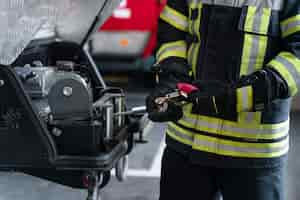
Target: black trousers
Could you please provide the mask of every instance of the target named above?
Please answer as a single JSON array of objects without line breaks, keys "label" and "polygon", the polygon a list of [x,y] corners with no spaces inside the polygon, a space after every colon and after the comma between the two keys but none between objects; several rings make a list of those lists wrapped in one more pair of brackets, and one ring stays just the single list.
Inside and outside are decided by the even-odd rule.
[{"label": "black trousers", "polygon": [[199,165],[190,164],[187,158],[167,147],[165,150],[162,161],[162,172],[160,186],[160,200],[216,200],[216,193],[221,193],[223,197],[223,200],[284,200],[283,187],[284,189],[283,176],[284,168],[282,167],[265,169],[257,169],[219,168],[207,167]]}]

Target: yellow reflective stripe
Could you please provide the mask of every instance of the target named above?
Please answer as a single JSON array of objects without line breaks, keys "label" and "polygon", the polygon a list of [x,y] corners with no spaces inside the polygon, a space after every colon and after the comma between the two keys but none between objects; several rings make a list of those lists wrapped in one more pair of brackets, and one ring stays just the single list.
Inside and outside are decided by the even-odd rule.
[{"label": "yellow reflective stripe", "polygon": [[253,28],[255,17],[256,12],[257,8],[253,6],[249,6],[247,12],[247,14],[245,22],[245,31],[249,32],[253,32]]},{"label": "yellow reflective stripe", "polygon": [[238,88],[237,91],[237,112],[247,111],[251,111],[253,108],[253,90],[252,86],[245,86],[247,87]]},{"label": "yellow reflective stripe", "polygon": [[208,136],[196,134],[193,137],[199,140],[204,140],[214,142],[221,144],[229,145],[237,147],[248,148],[258,149],[260,148],[262,149],[282,147],[286,145],[288,143],[289,139],[289,137],[287,137],[282,140],[278,142],[264,143],[258,143],[240,142],[223,139]]},{"label": "yellow reflective stripe", "polygon": [[196,73],[198,57],[200,48],[201,41],[200,32],[200,28],[202,12],[203,4],[201,3],[191,3],[189,6],[189,13],[190,17],[192,14],[192,10],[197,9],[198,9],[198,15],[196,20],[189,20],[189,25],[188,30],[190,34],[197,37],[198,41],[197,43],[193,42],[189,48],[188,53],[188,63],[192,66],[192,70],[195,77],[197,73],[197,71]]},{"label": "yellow reflective stripe", "polygon": [[192,141],[193,136],[189,134],[183,134],[175,129],[173,129],[169,127],[167,130],[167,134],[172,138],[184,144],[192,146],[193,144],[193,139]]},{"label": "yellow reflective stripe", "polygon": [[[221,122],[229,126],[235,127],[239,126],[239,123],[231,121],[225,120],[218,118],[205,116],[191,113],[192,109],[192,104],[189,104],[185,106],[183,112],[184,110],[184,116],[185,116],[192,119],[197,120],[201,119],[202,120],[217,124]],[[255,126],[251,125],[247,126],[248,125],[243,125],[243,127],[251,129],[252,128],[256,129],[260,128],[273,130],[271,129],[277,129],[285,127],[289,125],[289,120],[286,121],[281,123],[275,124],[264,124]]]},{"label": "yellow reflective stripe", "polygon": [[167,43],[161,46],[157,53],[156,58],[158,63],[165,59],[169,57],[175,56],[176,57],[185,58],[186,60],[187,56],[187,51],[186,42],[182,40],[183,41],[178,41]]},{"label": "yellow reflective stripe", "polygon": [[190,141],[182,138],[177,135],[173,132],[169,130],[167,130],[167,135],[174,139],[174,140],[178,141],[183,144],[187,145],[192,146],[193,143]]},{"label": "yellow reflective stripe", "polygon": [[285,59],[291,63],[292,63],[294,69],[296,70],[297,74],[299,74],[300,76],[300,62],[299,58],[296,57],[296,56],[289,52],[283,52],[282,54],[281,52],[279,56],[283,57]]},{"label": "yellow reflective stripe", "polygon": [[277,142],[263,143],[255,143],[254,139],[252,143],[248,142],[234,141],[226,139],[222,139],[214,137],[201,135],[181,128],[172,123],[170,123],[167,130],[167,135],[173,139],[177,141],[186,145],[192,146],[193,149],[198,150],[204,151],[220,155],[236,156],[241,157],[274,157],[282,155],[288,152],[289,145],[289,138],[288,136],[282,140]]},{"label": "yellow reflective stripe", "polygon": [[271,10],[270,8],[266,8],[258,9],[257,7],[253,6],[249,6],[247,11],[247,15],[246,17],[244,30],[248,32],[253,32],[261,34],[267,34],[268,32],[270,22],[271,14]]},{"label": "yellow reflective stripe", "polygon": [[178,40],[180,41],[171,42],[163,44],[159,49],[157,53],[158,55],[167,50],[179,47],[185,47],[186,49],[186,42],[183,40]]},{"label": "yellow reflective stripe", "polygon": [[255,64],[255,70],[258,70],[262,68],[264,63],[265,57],[267,51],[268,37],[266,36],[259,36],[258,40],[259,40],[257,56]]},{"label": "yellow reflective stripe", "polygon": [[287,26],[287,25],[297,21],[300,21],[300,14],[295,16],[294,16],[287,19],[281,22],[282,27],[283,26]]},{"label": "yellow reflective stripe", "polygon": [[[184,115],[182,119],[177,122],[186,127],[199,131],[207,132],[220,135],[236,137],[240,138],[259,139],[277,139],[282,137],[288,135],[289,129],[289,120],[281,123],[275,124],[268,124],[252,123],[254,124],[246,123],[234,122],[216,118],[199,115],[191,114],[191,110],[192,106],[188,105],[189,106],[184,108]],[[258,120],[259,114],[257,114],[255,119]]]},{"label": "yellow reflective stripe", "polygon": [[[257,7],[250,6],[249,5],[244,27],[244,30],[249,33],[245,33],[244,44],[242,58],[241,63],[240,76],[250,74],[255,71],[262,68],[263,66],[267,49],[268,37],[264,34],[267,34],[269,29],[271,14],[271,9],[267,8],[257,9]],[[251,33],[258,33],[263,35],[252,34],[248,34]]]},{"label": "yellow reflective stripe", "polygon": [[238,122],[243,123],[248,123],[252,124],[254,123],[259,124],[261,121],[261,113],[257,112],[246,112],[248,111],[252,111],[253,109],[253,90],[252,86],[246,86],[248,87],[238,88],[237,91],[237,106],[238,118]]},{"label": "yellow reflective stripe", "polygon": [[169,124],[168,122],[168,127],[167,131],[168,130],[175,132],[175,130],[180,132],[180,134],[184,134],[185,135],[184,137],[188,140],[192,141],[194,136],[194,133],[180,127],[175,124],[176,123],[171,122]]},{"label": "yellow reflective stripe", "polygon": [[188,26],[188,18],[184,15],[172,8],[168,6],[165,6],[160,16],[160,18],[176,28],[182,31],[183,31],[187,32]]},{"label": "yellow reflective stripe", "polygon": [[248,75],[249,74],[248,71],[250,60],[251,53],[251,49],[253,42],[253,36],[249,34],[246,33],[245,35],[243,51],[242,59],[241,61],[240,76],[244,75]]},{"label": "yellow reflective stripe", "polygon": [[196,20],[195,19],[194,27],[195,25],[194,30],[196,32],[194,32],[197,36],[200,42],[200,27],[202,14],[202,10],[203,6],[202,3],[199,3],[197,7],[198,11],[198,16]]},{"label": "yellow reflective stripe", "polygon": [[192,64],[192,70],[194,74],[194,78],[196,78],[197,72],[197,63],[199,58],[198,57],[200,49],[200,43],[196,43],[195,45],[194,43],[194,49],[192,57],[192,61],[191,66]]},{"label": "yellow reflective stripe", "polygon": [[300,15],[296,15],[296,16],[291,17],[285,20],[281,23],[282,35],[282,37],[286,37],[299,31],[300,31]]},{"label": "yellow reflective stripe", "polygon": [[286,37],[295,33],[299,32],[300,30],[300,25],[298,25],[296,26],[292,28],[291,28],[285,32],[284,31],[282,37]]},{"label": "yellow reflective stripe", "polygon": [[163,60],[170,57],[177,57],[186,59],[187,58],[186,53],[185,51],[178,51],[174,50],[174,51],[167,52],[161,56],[159,58],[158,56],[157,62],[161,62]]},{"label": "yellow reflective stripe", "polygon": [[[265,125],[261,125],[261,127],[256,129],[247,127],[247,126],[252,125],[257,125],[260,123],[254,123],[255,121],[252,123],[240,123],[239,126],[229,126],[226,122],[225,120],[219,120],[219,123],[213,123],[206,121],[202,119],[199,119],[196,128],[194,124],[189,121],[185,119],[181,119],[178,123],[186,127],[193,129],[197,131],[206,132],[214,134],[235,137],[239,138],[254,139],[278,139],[283,137],[287,135],[289,131],[288,123],[286,123],[285,127],[280,128],[268,129]],[[257,118],[260,118],[260,114],[257,114],[254,120],[260,120]],[[245,125],[245,128],[240,126]]]},{"label": "yellow reflective stripe", "polygon": [[[188,21],[189,19],[188,28],[188,32],[192,34],[195,34],[194,26],[195,26],[194,22],[196,21],[192,20],[189,18]],[[189,14],[190,18],[192,14],[192,10],[193,10],[197,8],[197,4],[196,3],[193,3],[189,4]]]},{"label": "yellow reflective stripe", "polygon": [[288,137],[282,141],[274,143],[261,144],[253,143],[235,142],[226,140],[199,135],[195,135],[194,146],[193,144],[193,149],[197,150],[204,151],[220,155],[232,156],[237,157],[260,158],[267,158],[278,157],[283,155],[287,153],[289,149],[289,139]]},{"label": "yellow reflective stripe", "polygon": [[[191,56],[193,51],[194,45],[194,43],[192,43],[189,48],[187,53],[188,57],[187,55],[188,59],[187,57],[188,61],[188,63],[191,64],[192,62],[192,56]],[[193,74],[194,72],[192,68]]]},{"label": "yellow reflective stripe", "polygon": [[219,114],[218,106],[217,105],[215,96],[213,96],[212,99],[213,104],[215,112],[215,113]]},{"label": "yellow reflective stripe", "polygon": [[281,75],[286,81],[290,89],[291,95],[294,96],[298,91],[298,89],[295,81],[293,77],[290,73],[285,67],[284,65],[276,60],[272,60],[269,64],[271,66],[277,71],[281,74]]},{"label": "yellow reflective stripe", "polygon": [[[264,63],[266,53],[267,49],[268,37],[266,36],[261,36],[259,37],[258,38],[258,48],[257,57],[255,65],[255,70],[257,70],[261,69]],[[262,34],[267,34],[269,29],[271,14],[271,9],[269,8],[263,8],[262,10],[261,23],[260,21],[259,33]]]},{"label": "yellow reflective stripe", "polygon": [[270,22],[271,14],[271,9],[269,8],[263,8],[262,11],[261,22],[260,26],[259,31],[260,34],[264,34],[268,33],[269,26]]},{"label": "yellow reflective stripe", "polygon": [[288,52],[282,52],[273,60],[267,65],[271,67],[278,71],[286,81],[290,89],[291,95],[295,95],[296,94],[298,90],[298,86],[300,85],[300,60],[292,54]]},{"label": "yellow reflective stripe", "polygon": [[[263,143],[258,143],[252,142],[254,143],[242,142],[236,142],[226,139],[221,139],[216,137],[206,136],[184,129],[171,122],[171,123],[168,124],[168,128],[167,130],[175,133],[176,132],[177,132],[176,135],[187,140],[191,142],[193,142],[195,138],[205,138],[210,141],[219,140],[224,141],[224,143],[231,144],[236,144],[233,146],[244,147],[262,148],[266,148],[271,146],[274,147],[281,147],[285,140],[286,142],[286,138],[283,140],[279,142]],[[288,134],[287,137],[288,139]]]}]

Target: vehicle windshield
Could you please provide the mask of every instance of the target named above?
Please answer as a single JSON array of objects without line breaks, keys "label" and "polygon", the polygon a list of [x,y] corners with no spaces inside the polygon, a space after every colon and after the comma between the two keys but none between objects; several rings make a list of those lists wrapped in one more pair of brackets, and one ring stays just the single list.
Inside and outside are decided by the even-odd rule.
[{"label": "vehicle windshield", "polygon": [[59,40],[63,40],[72,41],[80,44],[88,34],[90,28],[93,24],[96,16],[99,15],[99,20],[95,29],[91,31],[92,34],[111,14],[115,7],[119,4],[120,0],[0,0],[0,25],[1,29],[0,36],[0,64],[7,65],[11,65],[29,43],[32,40],[47,37],[54,37]]}]

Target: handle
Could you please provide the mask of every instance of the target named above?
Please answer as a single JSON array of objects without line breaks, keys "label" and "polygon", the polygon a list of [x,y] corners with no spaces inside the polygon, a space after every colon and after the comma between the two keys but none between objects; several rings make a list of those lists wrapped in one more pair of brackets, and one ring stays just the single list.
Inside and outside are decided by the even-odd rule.
[{"label": "handle", "polygon": [[191,93],[199,90],[199,88],[195,86],[188,83],[178,83],[177,85],[177,89],[181,92],[188,95]]}]

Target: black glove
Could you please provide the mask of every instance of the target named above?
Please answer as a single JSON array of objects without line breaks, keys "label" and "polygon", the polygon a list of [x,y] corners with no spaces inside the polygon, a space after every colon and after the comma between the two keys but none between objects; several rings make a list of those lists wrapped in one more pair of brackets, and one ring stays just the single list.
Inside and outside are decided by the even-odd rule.
[{"label": "black glove", "polygon": [[238,82],[236,87],[239,88],[245,87],[251,85],[253,89],[254,101],[254,110],[256,111],[268,109],[271,102],[276,99],[286,98],[290,96],[288,86],[284,79],[275,71],[269,68],[265,68],[260,70],[259,70],[249,75],[241,77],[241,78]]},{"label": "black glove", "polygon": [[146,99],[146,103],[149,119],[155,122],[159,122],[176,121],[180,119],[183,115],[182,106],[177,104],[173,102],[168,102],[165,108],[161,110],[159,105],[155,102],[158,97],[163,97],[167,94],[175,91],[178,82],[192,82],[188,73],[188,67],[185,61],[179,59],[171,58],[159,64],[160,71],[159,82],[154,90]]},{"label": "black glove", "polygon": [[217,80],[207,80],[209,81],[203,80],[198,80],[191,83],[195,86],[200,90],[190,93],[188,96],[188,101],[195,103],[197,102],[199,98],[209,98],[214,97],[221,96],[230,92],[232,92],[232,90],[233,86]]},{"label": "black glove", "polygon": [[237,89],[243,87],[252,86],[253,89],[254,109],[256,111],[268,109],[269,106],[272,101],[279,98],[285,98],[289,96],[287,83],[281,77],[278,73],[273,70],[268,68],[264,68],[246,76],[242,76],[236,83],[228,84],[220,81],[214,80],[205,81],[201,80],[195,81],[192,84],[200,89],[199,90],[190,94],[189,95],[188,100],[194,103],[194,104],[198,102],[199,98],[206,98],[235,95]]},{"label": "black glove", "polygon": [[[173,91],[165,87],[157,86],[153,92],[146,98],[146,103],[148,115],[149,119],[155,122],[159,122],[176,121],[182,118],[183,114],[182,107],[179,105],[172,102],[168,102],[167,104],[163,105],[158,105],[155,101],[158,97],[163,97],[167,94]],[[160,106],[164,107],[166,108],[160,108],[162,107]]]}]

